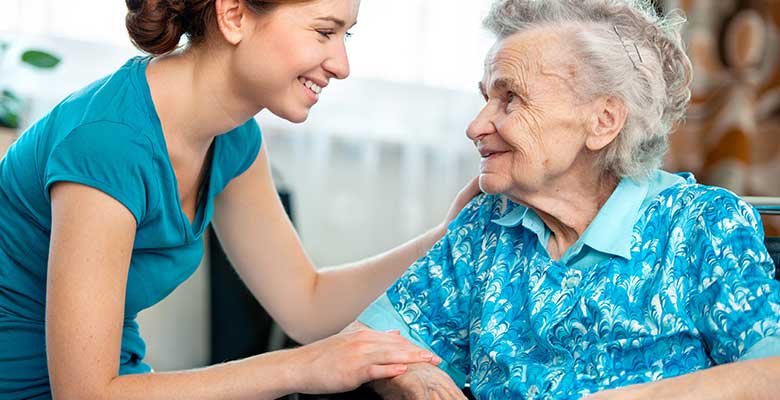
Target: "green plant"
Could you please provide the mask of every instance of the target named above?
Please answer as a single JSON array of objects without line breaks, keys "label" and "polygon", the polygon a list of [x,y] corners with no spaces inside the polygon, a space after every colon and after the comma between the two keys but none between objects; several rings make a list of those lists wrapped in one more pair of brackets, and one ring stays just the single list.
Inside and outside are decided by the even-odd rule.
[{"label": "green plant", "polygon": [[[0,88],[0,127],[5,127],[15,129],[19,127],[20,121],[20,115],[25,106],[25,102],[9,88]],[[21,63],[40,69],[51,69],[56,67],[60,63],[61,59],[43,50],[33,49],[29,49],[22,52],[20,59]],[[0,60],[2,60],[10,47],[10,43],[0,41]]]}]

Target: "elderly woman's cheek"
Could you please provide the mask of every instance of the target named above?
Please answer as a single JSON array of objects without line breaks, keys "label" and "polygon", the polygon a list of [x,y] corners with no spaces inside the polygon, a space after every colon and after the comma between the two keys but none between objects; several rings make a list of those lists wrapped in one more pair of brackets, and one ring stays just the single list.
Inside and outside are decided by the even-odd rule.
[{"label": "elderly woman's cheek", "polygon": [[510,121],[510,125],[530,139],[537,139],[541,138],[543,133],[542,124],[542,113],[532,107],[526,107],[524,108],[518,108],[511,111],[507,119]]}]

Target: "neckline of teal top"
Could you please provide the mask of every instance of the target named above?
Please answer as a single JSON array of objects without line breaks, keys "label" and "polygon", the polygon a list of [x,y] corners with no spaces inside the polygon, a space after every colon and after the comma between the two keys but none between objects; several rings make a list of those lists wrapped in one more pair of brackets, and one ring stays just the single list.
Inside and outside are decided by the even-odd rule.
[{"label": "neckline of teal top", "polygon": [[146,74],[147,69],[152,56],[136,57],[136,64],[133,76],[145,105],[150,122],[154,130],[154,138],[159,146],[162,160],[167,168],[174,186],[172,191],[178,205],[178,210],[182,227],[186,235],[187,242],[191,242],[200,238],[208,225],[213,207],[214,169],[221,143],[220,139],[222,135],[218,135],[214,138],[212,154],[208,168],[205,175],[206,179],[202,184],[206,185],[203,197],[197,200],[194,220],[190,221],[183,209],[178,189],[178,182],[168,150],[160,119],[153,101],[150,88]]},{"label": "neckline of teal top", "polygon": [[[693,175],[689,173],[673,174],[658,170],[649,177],[642,179],[622,178],[616,188],[580,237],[563,255],[559,262],[575,268],[585,267],[615,256],[630,260],[633,230],[636,221],[655,197],[665,189],[678,184],[693,180]],[[491,221],[503,227],[515,227],[521,225],[536,235],[540,252],[550,257],[546,247],[552,232],[533,209],[513,202],[516,206],[502,217]]]}]

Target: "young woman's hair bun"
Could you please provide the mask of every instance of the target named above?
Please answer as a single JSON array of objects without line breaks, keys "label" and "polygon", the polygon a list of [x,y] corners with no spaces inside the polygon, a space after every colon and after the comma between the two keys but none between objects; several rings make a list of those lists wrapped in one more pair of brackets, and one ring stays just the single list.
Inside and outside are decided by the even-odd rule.
[{"label": "young woman's hair bun", "polygon": [[[190,19],[187,14],[189,3],[195,3],[199,1],[171,0],[126,0],[128,11],[125,22],[131,41],[141,50],[150,54],[159,55],[167,53],[173,50],[178,46],[181,36],[187,32]],[[211,2],[214,0],[207,0],[203,2]]]}]

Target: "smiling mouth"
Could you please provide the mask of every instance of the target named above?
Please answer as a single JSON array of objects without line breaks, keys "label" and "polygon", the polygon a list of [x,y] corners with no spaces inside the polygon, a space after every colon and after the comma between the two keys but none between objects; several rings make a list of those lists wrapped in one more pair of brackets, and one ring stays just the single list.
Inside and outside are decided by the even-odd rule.
[{"label": "smiling mouth", "polygon": [[324,87],[322,87],[316,83],[308,79],[303,77],[299,77],[298,80],[307,88],[312,91],[315,95],[319,95],[322,91]]},{"label": "smiling mouth", "polygon": [[508,151],[480,151],[481,158],[486,159],[487,159],[495,155],[506,153]]}]

